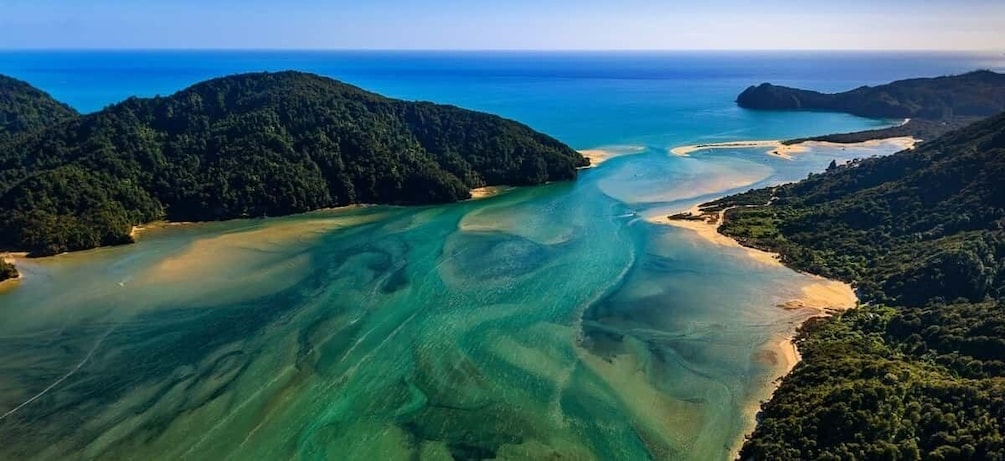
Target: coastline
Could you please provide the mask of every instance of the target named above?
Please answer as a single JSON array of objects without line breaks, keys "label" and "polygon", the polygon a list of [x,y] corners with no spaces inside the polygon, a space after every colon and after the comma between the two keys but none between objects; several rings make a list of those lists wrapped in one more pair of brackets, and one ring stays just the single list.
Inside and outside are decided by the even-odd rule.
[{"label": "coastline", "polygon": [[645,146],[627,145],[621,146],[611,146],[580,150],[577,151],[590,161],[590,165],[578,169],[587,169],[594,168],[611,159],[622,156],[641,153],[647,150]]},{"label": "coastline", "polygon": [[681,157],[687,157],[694,153],[707,150],[762,148],[767,149],[765,154],[789,160],[793,159],[793,154],[804,153],[815,147],[845,148],[852,147],[874,147],[886,144],[894,144],[901,150],[913,149],[921,140],[910,136],[903,136],[869,140],[855,143],[839,143],[828,141],[807,141],[791,144],[786,144],[781,140],[760,140],[734,141],[715,143],[708,143],[680,146],[670,149],[670,154]]},{"label": "coastline", "polygon": [[487,186],[472,189],[470,190],[471,198],[467,200],[480,200],[492,197],[494,197],[514,189],[514,186]]},{"label": "coastline", "polygon": [[[18,269],[18,276],[1,281],[0,282],[0,293],[10,288],[17,285],[24,277],[24,272]],[[4,252],[0,257],[3,261],[16,267],[18,258],[24,258],[27,253],[20,253]]]},{"label": "coastline", "polygon": [[[791,373],[801,359],[795,340],[796,332],[788,334],[778,334],[759,348],[755,354],[755,360],[771,367],[771,384],[751,396],[743,411],[746,421],[742,434],[730,450],[730,459],[736,459],[748,436],[756,429],[757,419],[762,403],[771,399],[784,377]],[[807,274],[813,281],[801,287],[799,296],[776,306],[781,309],[807,311],[809,316],[803,323],[815,318],[824,317],[856,307],[858,299],[851,285],[843,282]],[[751,260],[768,266],[787,267],[780,260],[780,254],[744,246],[738,241],[719,232],[727,210],[723,210],[711,215],[700,212],[700,204],[680,214],[690,214],[695,219],[672,219],[667,216],[649,217],[647,221],[658,224],[667,225],[690,231],[706,242],[719,246],[743,249]]]}]

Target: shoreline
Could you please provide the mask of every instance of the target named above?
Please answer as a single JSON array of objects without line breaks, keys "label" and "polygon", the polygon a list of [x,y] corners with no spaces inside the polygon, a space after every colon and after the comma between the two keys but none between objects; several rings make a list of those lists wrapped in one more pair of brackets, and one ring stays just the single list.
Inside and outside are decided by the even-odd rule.
[{"label": "shoreline", "polygon": [[487,186],[476,188],[470,190],[471,197],[467,200],[471,201],[485,199],[497,196],[515,189],[515,186]]},{"label": "shoreline", "polygon": [[641,153],[646,151],[646,146],[625,145],[623,146],[612,146],[578,150],[578,152],[590,161],[590,165],[583,167],[578,169],[589,169],[597,167],[603,163],[614,158],[629,155]]},{"label": "shoreline", "polygon": [[17,277],[15,277],[0,281],[0,293],[18,284],[25,276],[23,272],[17,268],[17,258],[24,258],[27,253],[22,253],[4,252],[0,257],[5,262],[14,266],[18,273]]},{"label": "shoreline", "polygon": [[759,140],[733,141],[714,143],[707,143],[679,146],[669,150],[670,154],[680,157],[687,157],[694,153],[708,150],[725,149],[739,149],[762,148],[768,149],[765,154],[789,160],[793,160],[793,154],[805,153],[814,147],[845,148],[852,147],[874,147],[885,144],[895,144],[902,150],[912,149],[922,140],[909,136],[876,139],[853,143],[840,143],[829,141],[814,141],[810,140],[792,144],[786,144],[781,140]]},{"label": "shoreline", "polygon": [[[740,437],[730,449],[730,459],[736,459],[748,437],[757,427],[757,416],[763,403],[771,399],[785,377],[789,374],[802,359],[795,341],[797,332],[781,333],[775,335],[755,352],[755,359],[772,367],[771,384],[750,396],[751,400],[742,409],[747,422]],[[800,295],[775,307],[787,310],[809,312],[810,316],[801,322],[800,326],[815,318],[825,317],[857,307],[858,298],[850,284],[807,273],[813,280],[800,288]],[[743,249],[751,260],[768,266],[783,267],[802,273],[783,264],[779,254],[745,246],[738,241],[718,231],[723,222],[727,209],[711,214],[701,212],[699,203],[683,213],[695,217],[688,219],[671,219],[668,215],[646,218],[650,222],[688,230],[707,243],[719,246]]]}]

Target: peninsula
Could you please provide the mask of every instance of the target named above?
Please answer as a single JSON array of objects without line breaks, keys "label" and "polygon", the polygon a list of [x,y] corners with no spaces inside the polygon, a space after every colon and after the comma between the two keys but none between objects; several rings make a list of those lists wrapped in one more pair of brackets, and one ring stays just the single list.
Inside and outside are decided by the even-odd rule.
[{"label": "peninsula", "polygon": [[[1000,314],[1005,293],[1005,202],[1001,187],[1005,171],[1005,113],[890,156],[868,159],[832,169],[795,184],[747,192],[700,206],[702,213],[724,213],[720,231],[751,247],[778,253],[782,262],[798,270],[853,283],[866,306],[805,324],[797,340],[803,359],[763,408],[757,429],[744,445],[740,459],[869,459],[881,456],[902,459],[996,459],[1005,456],[1000,425],[994,424],[1005,412],[1000,396],[1005,394],[1005,321]],[[703,219],[693,215],[678,215],[674,219]]]},{"label": "peninsula", "polygon": [[0,247],[41,256],[131,242],[132,227],[157,220],[200,221],[284,215],[359,203],[408,205],[446,203],[471,198],[471,189],[488,186],[540,184],[573,179],[588,160],[561,142],[511,120],[445,105],[394,100],[321,76],[297,72],[240,74],[200,83],[168,97],[132,98],[95,113],[81,116],[40,91],[13,79],[0,80],[4,93],[17,95],[2,113],[4,140],[0,146]]},{"label": "peninsula", "polygon": [[982,70],[954,76],[908,79],[874,87],[866,86],[840,93],[829,94],[808,90],[773,85],[769,83],[749,87],[738,96],[736,102],[742,108],[761,110],[807,110],[841,112],[863,117],[883,119],[906,119],[904,124],[883,129],[788,140],[784,144],[797,144],[807,141],[825,141],[843,143],[852,143],[884,138],[911,137],[924,140],[931,139],[979,120],[1005,111],[1005,74]]}]

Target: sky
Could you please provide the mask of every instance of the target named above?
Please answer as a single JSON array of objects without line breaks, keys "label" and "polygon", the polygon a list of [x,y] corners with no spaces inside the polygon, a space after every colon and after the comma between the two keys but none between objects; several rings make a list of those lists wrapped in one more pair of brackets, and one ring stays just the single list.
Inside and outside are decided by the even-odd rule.
[{"label": "sky", "polygon": [[585,50],[768,49],[1005,50],[1005,0],[693,0],[686,2],[671,0],[326,0],[0,0],[0,48],[119,49],[370,49]]}]

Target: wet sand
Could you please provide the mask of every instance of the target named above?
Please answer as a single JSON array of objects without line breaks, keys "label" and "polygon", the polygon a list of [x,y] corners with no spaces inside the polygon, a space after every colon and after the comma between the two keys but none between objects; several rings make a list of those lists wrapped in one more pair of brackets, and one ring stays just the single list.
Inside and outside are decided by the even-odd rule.
[{"label": "wet sand", "polygon": [[[7,280],[0,281],[0,292],[7,290],[16,285],[24,276],[23,272],[19,271],[18,276]],[[23,253],[5,253],[0,257],[9,264],[17,266],[17,257],[23,258],[27,255]]]},{"label": "wet sand", "polygon": [[[751,259],[761,264],[778,267],[783,266],[776,254],[744,246],[735,240],[718,232],[719,226],[724,216],[724,211],[719,213],[717,218],[702,220],[672,220],[665,216],[657,216],[646,219],[654,223],[667,225],[692,231],[703,240],[719,246],[743,249]],[[702,213],[697,205],[686,211],[694,216],[700,216]]]},{"label": "wet sand", "polygon": [[[771,368],[771,374],[776,377],[770,386],[766,386],[758,394],[751,396],[744,410],[748,424],[743,432],[744,436],[731,447],[731,459],[736,459],[747,435],[756,428],[756,417],[762,403],[770,399],[784,377],[790,373],[801,359],[795,341],[795,334],[776,336],[764,345],[756,354],[756,359]],[[813,275],[813,280],[800,288],[799,296],[778,306],[783,309],[812,311],[811,318],[825,316],[855,307],[858,300],[850,284]],[[706,242],[725,247],[742,248],[752,261],[771,266],[783,266],[777,254],[743,246],[737,241],[719,232],[719,228],[724,219],[725,210],[711,217],[701,212],[697,204],[686,212],[694,216],[705,216],[700,220],[671,219],[665,216],[650,217],[648,221],[689,230]]]},{"label": "wet sand", "polygon": [[784,144],[779,140],[758,140],[700,144],[675,147],[669,151],[672,155],[686,157],[693,153],[706,150],[723,149],[765,148],[768,155],[791,160],[793,154],[804,153],[815,147],[838,148],[867,148],[888,145],[896,146],[900,150],[912,149],[921,140],[911,137],[896,137],[853,143],[839,143],[820,141],[810,141],[789,145]]},{"label": "wet sand", "polygon": [[792,145],[785,145],[779,140],[760,140],[758,141],[742,141],[701,144],[676,147],[670,150],[671,154],[685,157],[693,153],[706,150],[727,149],[767,148],[766,154],[787,159],[792,159],[791,154],[806,152],[808,149],[804,143]]},{"label": "wet sand", "polygon": [[582,168],[593,168],[613,158],[628,155],[640,153],[647,149],[643,146],[612,146],[607,147],[579,150],[578,152],[585,157],[590,160],[590,165]]},{"label": "wet sand", "polygon": [[471,200],[478,200],[493,197],[514,189],[512,186],[489,186],[472,189],[470,192],[471,194]]}]

